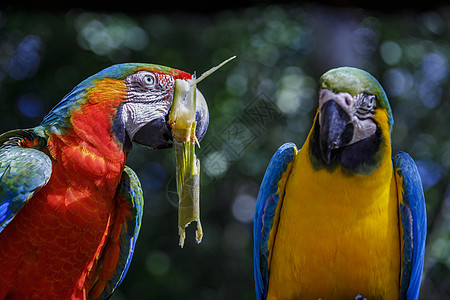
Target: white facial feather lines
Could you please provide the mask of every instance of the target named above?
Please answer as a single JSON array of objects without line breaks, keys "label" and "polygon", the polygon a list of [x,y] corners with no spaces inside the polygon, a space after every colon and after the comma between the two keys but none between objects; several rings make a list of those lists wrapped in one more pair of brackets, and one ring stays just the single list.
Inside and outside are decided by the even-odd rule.
[{"label": "white facial feather lines", "polygon": [[[345,92],[341,93],[334,93],[327,89],[321,89],[319,97],[319,112],[324,104],[333,99],[350,117],[350,122],[353,126],[353,137],[348,146],[371,136],[376,133],[376,124],[373,119],[375,112],[376,103],[375,96],[362,93],[355,96]],[[319,125],[321,119],[319,117]]]},{"label": "white facial feather lines", "polygon": [[131,139],[132,139],[137,131],[143,126],[147,124],[153,120],[160,118],[164,118],[167,114],[171,106],[171,102],[140,103],[142,102],[129,102],[122,105],[122,110],[121,114],[123,123],[128,134]]}]

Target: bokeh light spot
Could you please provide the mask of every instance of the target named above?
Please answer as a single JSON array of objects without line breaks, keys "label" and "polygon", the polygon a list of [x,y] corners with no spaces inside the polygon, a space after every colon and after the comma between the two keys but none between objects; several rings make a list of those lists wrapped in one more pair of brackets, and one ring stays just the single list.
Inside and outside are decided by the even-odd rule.
[{"label": "bokeh light spot", "polygon": [[161,251],[153,251],[148,254],[145,261],[146,266],[148,270],[152,275],[157,276],[162,276],[168,273],[170,269],[171,264],[171,260],[169,256],[163,252]]},{"label": "bokeh light spot", "polygon": [[256,204],[256,200],[255,197],[247,194],[239,194],[235,199],[232,206],[232,212],[234,217],[239,221],[243,223],[249,223],[253,221],[254,212]]},{"label": "bokeh light spot", "polygon": [[38,69],[40,64],[40,56],[39,52],[41,51],[41,40],[39,36],[33,35],[26,35],[21,41],[18,46],[13,56],[11,57],[7,66],[7,72],[13,79],[18,80],[22,80],[26,78],[34,76]]},{"label": "bokeh light spot", "polygon": [[384,74],[383,79],[383,85],[388,95],[394,97],[400,96],[405,93],[409,91],[414,85],[414,81],[413,77],[409,71],[405,69],[399,68],[390,69]]},{"label": "bokeh light spot", "polygon": [[38,117],[42,115],[43,111],[43,105],[42,100],[38,95],[34,94],[23,94],[19,99],[17,104],[19,109],[21,113],[27,117],[32,118]]},{"label": "bokeh light spot", "polygon": [[382,58],[387,64],[392,65],[396,64],[401,60],[402,56],[402,50],[400,46],[395,42],[391,41],[386,41],[381,44],[380,49],[380,54]]},{"label": "bokeh light spot", "polygon": [[226,156],[223,152],[217,151],[218,152],[213,152],[208,154],[204,160],[202,164],[202,168],[206,169],[206,173],[212,177],[216,177],[222,175],[228,168],[228,160]]},{"label": "bokeh light spot", "polygon": [[416,160],[416,164],[421,178],[424,189],[425,190],[426,190],[435,185],[441,178],[442,174],[442,170],[439,164],[436,163],[430,160]]},{"label": "bokeh light spot", "polygon": [[160,163],[156,162],[150,162],[145,165],[144,169],[140,172],[139,177],[141,182],[144,187],[155,190],[161,189],[165,186],[167,179],[167,174],[164,168]]},{"label": "bokeh light spot", "polygon": [[449,71],[449,65],[447,57],[443,54],[438,52],[433,52],[426,55],[423,59],[422,65],[422,69],[426,78],[432,81],[440,81],[444,80],[447,76]]}]

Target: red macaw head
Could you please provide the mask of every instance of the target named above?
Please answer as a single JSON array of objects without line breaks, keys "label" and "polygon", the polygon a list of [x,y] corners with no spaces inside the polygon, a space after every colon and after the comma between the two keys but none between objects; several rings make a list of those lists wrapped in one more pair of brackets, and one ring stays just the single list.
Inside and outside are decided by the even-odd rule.
[{"label": "red macaw head", "polygon": [[[68,127],[75,110],[97,110],[101,114],[107,114],[112,122],[111,130],[118,140],[125,147],[129,146],[131,141],[153,149],[162,149],[171,147],[172,135],[168,120],[175,90],[175,79],[190,80],[191,74],[171,68],[152,64],[132,63],[125,63],[111,66],[88,78],[75,87],[43,120],[42,125],[48,125],[58,131]],[[205,134],[209,123],[209,116],[207,104],[201,93],[197,89],[196,114],[196,137],[200,141]]]}]

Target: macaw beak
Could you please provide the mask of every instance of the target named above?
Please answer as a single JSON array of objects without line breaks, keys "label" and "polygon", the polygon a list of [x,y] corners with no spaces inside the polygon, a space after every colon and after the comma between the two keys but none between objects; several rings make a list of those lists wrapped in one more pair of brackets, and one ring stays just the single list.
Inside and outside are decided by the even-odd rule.
[{"label": "macaw beak", "polygon": [[141,127],[135,134],[132,141],[142,145],[148,147],[152,149],[164,149],[169,148],[173,145],[171,143],[172,137],[170,127],[167,123],[167,118],[159,118],[153,120],[149,123]]},{"label": "macaw beak", "polygon": [[[165,117],[158,118],[153,120],[139,129],[133,137],[133,141],[137,143],[153,149],[164,149],[172,147],[172,140],[173,140],[171,128],[168,122],[169,119],[170,109]],[[196,95],[197,93],[196,104],[196,136],[198,141],[200,142],[206,133],[209,123],[209,113],[207,104],[205,99],[199,90],[197,88]]]},{"label": "macaw beak", "polygon": [[353,136],[353,126],[349,115],[336,101],[331,99],[324,103],[320,109],[319,113],[320,135],[320,146],[322,157],[325,163],[330,164],[332,151],[349,144]]},{"label": "macaw beak", "polygon": [[209,112],[207,104],[205,99],[201,92],[197,89],[196,90],[196,127],[195,134],[199,142],[202,140],[208,128],[209,122]]}]

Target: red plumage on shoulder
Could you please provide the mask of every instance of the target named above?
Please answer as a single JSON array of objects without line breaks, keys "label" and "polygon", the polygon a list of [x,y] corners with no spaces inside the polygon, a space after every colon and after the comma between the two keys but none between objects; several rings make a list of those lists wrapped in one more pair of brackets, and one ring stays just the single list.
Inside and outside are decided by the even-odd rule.
[{"label": "red plumage on shoulder", "polygon": [[[123,239],[122,230],[127,220],[140,220],[135,209],[133,216],[124,196],[118,196],[117,191],[121,184],[129,148],[124,146],[125,138],[130,139],[122,122],[118,125],[125,137],[119,140],[114,121],[123,121],[120,108],[130,101],[130,88],[126,78],[140,71],[148,71],[154,74],[165,74],[161,78],[169,77],[168,81],[178,79],[191,80],[192,74],[163,66],[146,64],[123,64],[110,67],[84,80],[62,99],[33,131],[39,138],[21,140],[18,146],[43,151],[51,160],[51,177],[41,189],[34,191],[32,197],[17,210],[13,220],[0,233],[0,298],[17,299],[94,299],[100,296],[116,271]],[[149,103],[163,106],[165,114],[170,108],[171,102],[167,101],[174,88],[163,84],[160,88],[165,88],[165,97],[153,101],[151,88],[135,103],[142,104],[150,97]],[[140,107],[139,113],[144,114],[162,107],[150,106],[150,109]],[[134,184],[138,190],[142,193],[138,182]],[[143,120],[151,123],[153,118]]]}]

